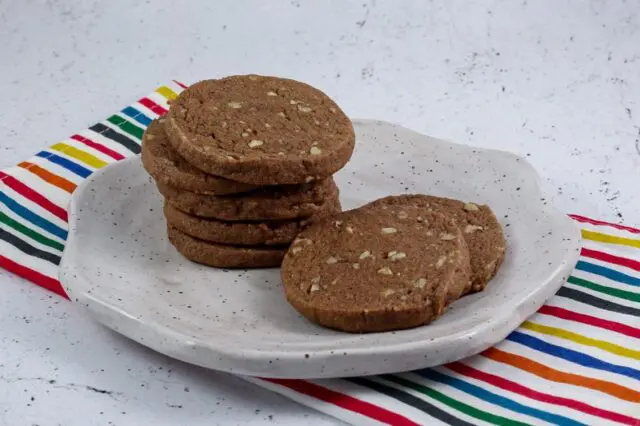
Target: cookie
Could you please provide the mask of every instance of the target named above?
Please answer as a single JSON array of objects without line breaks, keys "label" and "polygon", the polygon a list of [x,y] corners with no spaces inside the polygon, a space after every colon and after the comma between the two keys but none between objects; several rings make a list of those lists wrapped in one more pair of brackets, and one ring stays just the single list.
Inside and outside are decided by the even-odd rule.
[{"label": "cookie", "polygon": [[190,236],[169,225],[168,228],[168,237],[170,242],[176,249],[180,253],[186,258],[197,263],[220,268],[254,268],[275,267],[279,266],[286,251],[286,248],[270,247],[240,247],[210,243]]},{"label": "cookie", "polygon": [[158,182],[178,188],[198,193],[209,194],[225,194],[245,192],[258,188],[257,186],[238,182],[207,174],[194,167],[177,153],[170,145],[164,127],[164,118],[152,122],[145,132],[142,141],[141,159],[144,167],[151,176]]},{"label": "cookie", "polygon": [[502,228],[491,209],[487,206],[446,198],[423,195],[402,195],[385,197],[368,205],[377,208],[383,206],[398,209],[406,205],[419,206],[434,210],[456,220],[462,231],[469,248],[471,259],[471,283],[464,293],[481,291],[485,289],[488,283],[495,275],[503,262],[506,244]]},{"label": "cookie", "polygon": [[228,221],[252,221],[292,219],[312,216],[324,208],[325,202],[338,198],[338,189],[332,179],[327,179],[315,184],[289,186],[267,187],[245,194],[221,196],[209,196],[181,190],[157,182],[158,189],[168,202],[178,209],[195,216]]},{"label": "cookie", "polygon": [[257,185],[297,184],[327,178],[343,167],[351,157],[354,148],[355,136],[351,122],[339,107],[324,93],[304,83],[282,78],[247,75],[198,82],[182,92],[174,101],[166,119],[166,130],[172,144],[178,153],[205,172],[237,181]]},{"label": "cookie", "polygon": [[281,275],[287,300],[302,315],[313,322],[331,328],[351,332],[374,332],[410,328],[430,323],[441,315],[447,305],[459,297],[468,284],[470,273],[468,249],[461,231],[452,219],[420,207],[410,206],[397,211],[390,208],[362,208],[342,213],[320,221],[302,232],[291,245],[282,264]]},{"label": "cookie", "polygon": [[311,224],[314,219],[335,214],[341,211],[339,199],[332,199],[327,202],[316,215],[304,220],[269,221],[257,222],[226,222],[213,219],[206,219],[192,216],[177,209],[167,202],[164,207],[165,217],[168,223],[182,232],[200,239],[220,244],[245,245],[289,245],[301,231]]}]

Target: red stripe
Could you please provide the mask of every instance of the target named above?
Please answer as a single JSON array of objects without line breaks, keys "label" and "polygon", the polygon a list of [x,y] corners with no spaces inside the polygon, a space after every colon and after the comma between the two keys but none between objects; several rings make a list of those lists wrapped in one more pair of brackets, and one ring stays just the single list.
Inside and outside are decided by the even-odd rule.
[{"label": "red stripe", "polygon": [[160,116],[166,114],[167,110],[150,99],[145,97],[145,98],[140,99],[138,102],[155,113],[156,114]]},{"label": "red stripe", "polygon": [[602,221],[589,218],[580,215],[570,214],[569,216],[575,220],[581,222],[593,224],[598,225],[610,226],[617,229],[622,230],[628,231],[634,233],[640,233],[640,229],[635,228],[612,223],[610,222]]},{"label": "red stripe", "polygon": [[26,198],[39,205],[54,215],[66,222],[68,221],[67,211],[53,203],[49,200],[13,177],[1,171],[0,172],[0,178],[6,185]]},{"label": "red stripe", "polygon": [[630,259],[623,257],[617,256],[602,252],[590,249],[583,248],[580,255],[587,257],[622,266],[630,268],[640,272],[640,262],[635,260]]},{"label": "red stripe", "polygon": [[417,424],[406,417],[370,403],[352,397],[302,380],[278,379],[261,379],[269,382],[286,387],[295,391],[340,407],[387,424],[401,426],[416,426]]},{"label": "red stripe", "polygon": [[460,374],[479,380],[483,381],[499,388],[505,390],[539,401],[567,407],[573,409],[595,416],[625,424],[634,425],[638,425],[639,419],[631,417],[589,405],[579,401],[547,394],[527,388],[519,384],[495,375],[487,373],[458,362],[447,364],[448,368]]},{"label": "red stripe", "polygon": [[58,280],[51,278],[17,263],[1,255],[0,256],[0,267],[5,269],[30,281],[44,288],[68,299],[68,297],[64,291],[62,286]]},{"label": "red stripe", "polygon": [[188,87],[188,86],[176,80],[173,80],[175,83],[184,89],[187,89]]},{"label": "red stripe", "polygon": [[117,160],[121,160],[125,158],[123,155],[99,143],[94,142],[85,137],[81,135],[76,134],[71,136],[71,139],[75,140],[84,144],[96,150],[113,158]]},{"label": "red stripe", "polygon": [[576,322],[582,323],[623,334],[632,337],[640,339],[640,329],[628,325],[613,321],[599,318],[590,315],[579,313],[555,306],[545,305],[538,310],[538,313]]}]

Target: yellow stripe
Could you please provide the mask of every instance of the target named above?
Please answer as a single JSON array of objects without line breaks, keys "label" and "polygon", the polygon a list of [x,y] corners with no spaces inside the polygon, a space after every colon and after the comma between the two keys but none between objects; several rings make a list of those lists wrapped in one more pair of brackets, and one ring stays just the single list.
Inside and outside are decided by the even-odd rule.
[{"label": "yellow stripe", "polygon": [[56,150],[63,153],[68,156],[72,157],[88,165],[97,169],[101,168],[107,165],[108,163],[86,152],[72,146],[62,143],[57,143],[50,148]]},{"label": "yellow stripe", "polygon": [[163,86],[156,89],[157,94],[158,93],[167,99],[172,100],[176,98],[177,94],[167,86]]},{"label": "yellow stripe", "polygon": [[540,333],[554,336],[577,343],[588,346],[595,347],[614,354],[637,360],[640,360],[640,351],[629,349],[606,341],[594,339],[562,329],[543,325],[527,321],[522,324],[523,328]]},{"label": "yellow stripe", "polygon": [[585,239],[598,242],[621,245],[624,245],[636,248],[640,248],[640,240],[610,235],[584,229],[580,232],[582,232],[582,237]]}]

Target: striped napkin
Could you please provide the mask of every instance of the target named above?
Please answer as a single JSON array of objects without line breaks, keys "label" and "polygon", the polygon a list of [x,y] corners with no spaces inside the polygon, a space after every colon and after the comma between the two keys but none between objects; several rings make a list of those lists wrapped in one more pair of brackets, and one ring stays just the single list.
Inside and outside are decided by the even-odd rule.
[{"label": "striped napkin", "polygon": [[[594,425],[620,424],[640,425],[640,230],[573,215],[582,228],[584,247],[573,275],[552,299],[503,342],[479,355],[440,367],[398,374],[359,378],[324,380],[282,380],[251,378],[245,379],[347,422],[355,424],[446,425],[492,424],[516,425],[535,424]],[[169,102],[186,86],[175,81],[160,88],[114,115],[38,153],[34,157],[0,173],[0,266],[66,298],[56,275],[67,235],[67,205],[74,189],[95,170],[139,152],[142,134],[150,121],[167,111]]]}]

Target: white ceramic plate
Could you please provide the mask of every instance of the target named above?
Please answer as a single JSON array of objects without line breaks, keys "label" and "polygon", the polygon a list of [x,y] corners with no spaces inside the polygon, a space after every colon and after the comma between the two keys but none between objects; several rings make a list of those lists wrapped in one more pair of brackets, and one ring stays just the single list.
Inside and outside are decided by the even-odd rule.
[{"label": "white ceramic plate", "polygon": [[356,335],[327,330],[309,323],[287,304],[283,294],[278,269],[233,271],[209,268],[186,261],[167,242],[161,197],[137,158],[126,160],[95,173],[76,191],[70,206],[70,230],[59,277],[71,299],[85,306],[94,318],[112,329],[161,353],[193,364],[239,374],[285,378],[313,378],[391,373],[437,365],[475,354],[502,340],[559,288],[577,261],[580,234],[572,221],[546,203],[537,185],[538,176],[527,161],[509,153],[475,148],[434,139],[386,122],[357,120],[355,124],[358,146],[348,166],[336,175],[344,207],[349,209],[383,196],[408,192],[433,194],[490,204],[505,229],[507,249],[504,265],[485,292],[465,297],[454,303],[442,317],[431,325],[397,332]]}]

